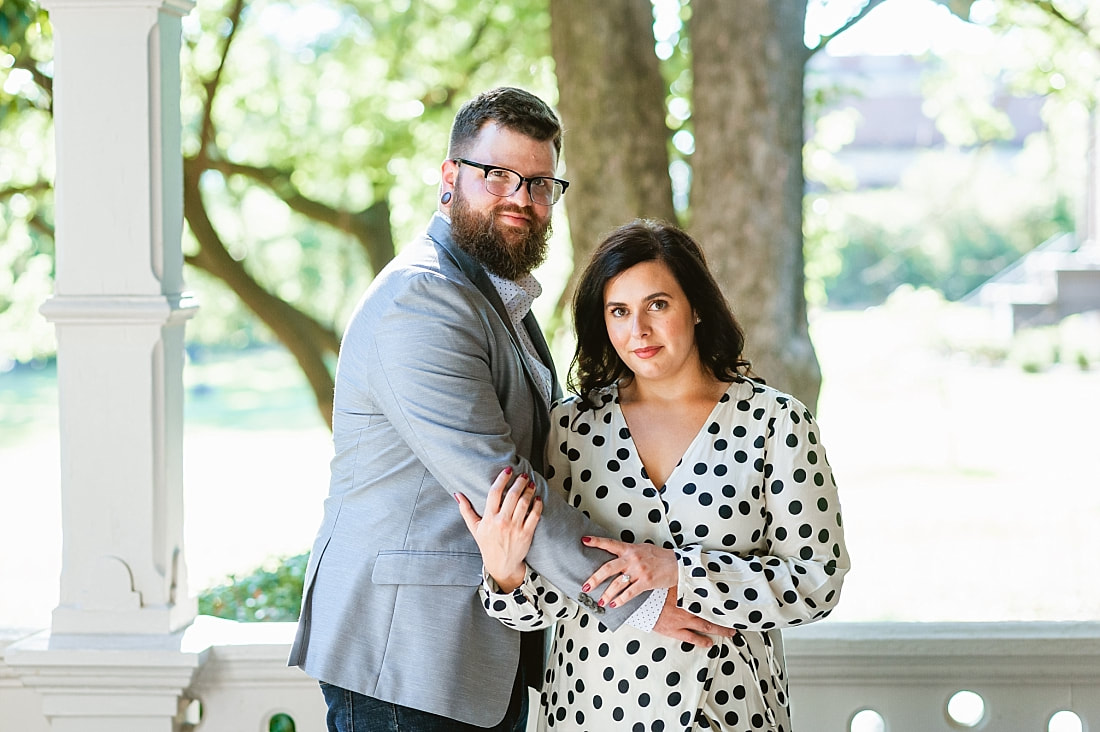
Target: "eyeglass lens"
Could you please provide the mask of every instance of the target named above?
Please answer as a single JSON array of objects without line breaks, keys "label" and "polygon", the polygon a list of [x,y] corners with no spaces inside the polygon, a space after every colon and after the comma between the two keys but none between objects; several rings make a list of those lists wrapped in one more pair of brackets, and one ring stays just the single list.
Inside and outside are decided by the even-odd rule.
[{"label": "eyeglass lens", "polygon": [[[485,176],[485,187],[489,193],[502,197],[508,197],[518,191],[523,182],[519,175],[511,171],[499,168],[488,171]],[[527,180],[528,193],[533,202],[545,205],[553,205],[562,196],[563,188],[560,183],[555,180],[546,178],[533,178]]]}]

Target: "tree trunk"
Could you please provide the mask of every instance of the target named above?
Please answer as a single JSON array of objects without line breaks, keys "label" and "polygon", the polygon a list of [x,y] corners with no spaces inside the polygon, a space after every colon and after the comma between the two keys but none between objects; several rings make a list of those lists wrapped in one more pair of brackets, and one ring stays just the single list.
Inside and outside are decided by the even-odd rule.
[{"label": "tree trunk", "polygon": [[202,199],[199,183],[202,168],[190,161],[184,161],[184,215],[200,246],[198,254],[185,259],[190,264],[200,268],[225,283],[241,300],[275,335],[295,359],[310,385],[319,411],[327,426],[331,429],[334,380],[325,359],[326,354],[337,354],[339,347],[339,335],[266,290],[248,274],[243,265],[229,254],[207,214]]},{"label": "tree trunk", "polygon": [[804,182],[802,173],[804,41],[806,0],[693,0],[690,26],[693,54],[695,151],[693,157],[692,232],[708,252],[709,262],[746,332],[746,353],[758,375],[815,408],[820,386],[820,370],[808,333],[804,283],[802,212]]},{"label": "tree trunk", "polygon": [[571,186],[565,198],[573,249],[574,270],[562,299],[570,299],[574,284],[601,235],[639,216],[676,221],[668,168],[668,129],[665,123],[665,89],[654,50],[652,3],[648,0],[550,0],[551,38],[559,91],[559,109],[565,128],[563,154]]}]

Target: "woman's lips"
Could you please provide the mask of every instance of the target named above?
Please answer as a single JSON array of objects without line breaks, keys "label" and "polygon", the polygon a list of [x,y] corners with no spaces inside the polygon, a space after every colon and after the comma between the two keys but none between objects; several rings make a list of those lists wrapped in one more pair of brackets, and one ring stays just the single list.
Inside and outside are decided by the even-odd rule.
[{"label": "woman's lips", "polygon": [[650,347],[647,347],[636,349],[632,351],[638,358],[644,359],[648,359],[656,355],[660,348],[659,346],[654,346]]}]

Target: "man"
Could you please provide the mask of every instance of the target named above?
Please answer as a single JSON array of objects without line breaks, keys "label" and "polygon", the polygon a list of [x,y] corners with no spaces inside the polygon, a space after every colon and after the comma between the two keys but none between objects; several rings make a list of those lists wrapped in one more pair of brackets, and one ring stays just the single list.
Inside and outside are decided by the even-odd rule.
[{"label": "man", "polygon": [[605,533],[547,489],[541,471],[550,400],[561,394],[548,349],[529,307],[541,289],[530,273],[545,257],[552,208],[569,184],[554,177],[561,149],[561,128],[555,113],[537,97],[518,89],[500,87],[464,104],[454,122],[447,159],[443,162],[440,205],[424,236],[410,244],[372,282],[346,328],[337,369],[333,421],[334,455],[329,496],[307,570],[301,617],[289,661],[322,683],[330,731],[524,729],[527,703],[525,684],[541,681],[542,638],[509,630],[483,612],[476,589],[482,580],[482,560],[451,495],[461,492],[481,509],[493,480],[504,467],[532,476],[545,506],[527,561],[560,588],[571,588],[601,622],[614,630],[646,602],[659,632],[684,638],[721,630],[674,607],[662,592],[608,609],[597,605],[603,585],[581,593],[581,586],[611,555],[583,546],[582,536]]}]

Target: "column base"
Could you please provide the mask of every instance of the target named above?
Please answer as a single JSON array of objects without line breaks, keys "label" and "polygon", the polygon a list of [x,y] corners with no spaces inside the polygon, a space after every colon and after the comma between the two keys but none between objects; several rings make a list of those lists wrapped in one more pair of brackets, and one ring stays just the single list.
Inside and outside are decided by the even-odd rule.
[{"label": "column base", "polygon": [[23,684],[41,696],[43,714],[49,720],[51,732],[179,732],[190,700],[184,697],[197,672],[208,659],[213,642],[222,630],[222,621],[206,617],[195,626],[167,635],[137,634],[60,634],[46,630],[14,643],[6,649],[5,662]]}]

